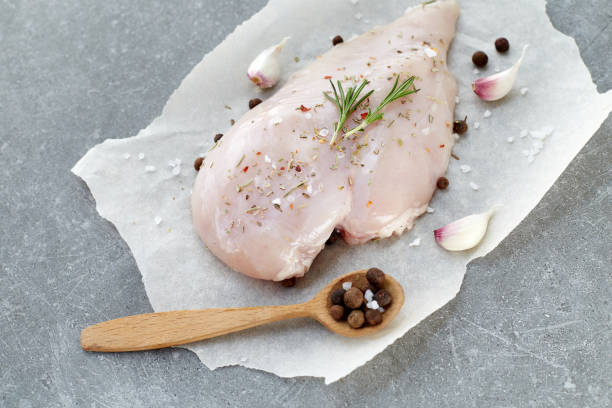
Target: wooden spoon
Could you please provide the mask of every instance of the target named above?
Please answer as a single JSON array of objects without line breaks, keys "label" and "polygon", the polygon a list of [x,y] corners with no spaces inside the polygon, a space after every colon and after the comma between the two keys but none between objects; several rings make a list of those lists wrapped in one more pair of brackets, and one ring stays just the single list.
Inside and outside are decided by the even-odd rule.
[{"label": "wooden spoon", "polygon": [[329,310],[331,306],[330,294],[334,290],[342,287],[342,283],[359,279],[364,279],[366,270],[360,270],[336,278],[325,287],[312,299],[306,303],[282,306],[272,306],[175,311],[135,315],[111,320],[87,327],[81,334],[81,345],[84,350],[103,352],[121,352],[157,349],[199,341],[277,321],[301,317],[309,317],[317,320],[334,333],[349,337],[358,337],[372,334],[386,327],[398,313],[404,302],[404,293],[400,284],[387,274],[383,287],[391,294],[393,301],[384,313],[382,322],[375,326],[365,326],[359,329],[352,329],[346,321],[336,321],[330,315]]}]

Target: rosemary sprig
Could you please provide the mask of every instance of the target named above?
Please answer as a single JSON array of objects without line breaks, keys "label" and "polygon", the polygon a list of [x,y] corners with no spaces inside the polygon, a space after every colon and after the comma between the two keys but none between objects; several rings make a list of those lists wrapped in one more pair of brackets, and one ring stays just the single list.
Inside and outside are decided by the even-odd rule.
[{"label": "rosemary sprig", "polygon": [[367,126],[375,121],[383,119],[383,113],[379,112],[388,104],[396,100],[419,91],[419,89],[412,87],[416,76],[412,76],[398,86],[399,75],[395,78],[395,82],[391,90],[385,98],[381,102],[374,111],[368,110],[368,114],[358,126],[354,128],[344,135],[345,138],[357,132],[362,130]]},{"label": "rosemary sprig", "polygon": [[338,134],[342,129],[345,122],[363,101],[367,99],[374,91],[372,90],[368,92],[358,100],[360,94],[369,83],[369,81],[364,79],[359,87],[349,87],[345,92],[340,81],[337,81],[338,91],[330,79],[330,83],[335,97],[330,96],[329,93],[323,92],[324,95],[331,101],[336,104],[339,110],[339,119],[334,126],[334,133],[329,145],[333,145],[336,140]]}]

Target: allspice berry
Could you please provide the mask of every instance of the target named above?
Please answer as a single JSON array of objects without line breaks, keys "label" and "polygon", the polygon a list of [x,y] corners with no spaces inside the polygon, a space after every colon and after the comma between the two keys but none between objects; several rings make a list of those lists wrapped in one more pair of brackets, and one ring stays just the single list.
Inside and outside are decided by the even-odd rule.
[{"label": "allspice berry", "polygon": [[296,278],[294,277],[293,277],[281,281],[281,285],[284,287],[292,287],[294,286],[296,282]]},{"label": "allspice berry", "polygon": [[199,171],[202,165],[204,159],[203,157],[199,157],[195,159],[194,164],[194,169],[197,171]]},{"label": "allspice berry", "polygon": [[449,186],[449,180],[445,177],[440,177],[437,181],[437,186],[439,189],[444,190]]},{"label": "allspice berry", "polygon": [[250,100],[249,101],[248,106],[249,104],[249,109],[252,109],[261,103],[262,103],[262,100],[259,98],[254,98]]},{"label": "allspice berry", "polygon": [[453,126],[453,132],[460,135],[464,133],[468,130],[467,120],[467,116],[465,116],[464,120],[455,120]]},{"label": "allspice berry", "polygon": [[383,285],[384,284],[385,276],[384,272],[378,268],[371,268],[367,271],[366,276],[367,280],[373,285],[377,287],[379,287]]},{"label": "allspice berry", "polygon": [[507,52],[509,48],[509,43],[507,39],[503,37],[502,37],[495,39],[495,47],[498,52],[503,53]]},{"label": "allspice berry", "polygon": [[390,293],[386,290],[385,289],[381,289],[375,293],[373,297],[373,299],[377,302],[379,306],[384,308],[391,304],[392,302],[392,297]]},{"label": "allspice berry", "polygon": [[364,324],[365,323],[365,319],[363,311],[359,310],[353,310],[348,316],[347,320],[349,325],[353,328],[358,329],[356,328],[361,328]]},{"label": "allspice berry", "polygon": [[339,229],[334,229],[332,233],[326,242],[326,245],[330,245],[333,244],[342,238],[342,237],[341,233]]},{"label": "allspice berry", "polygon": [[339,321],[343,319],[344,317],[344,307],[340,305],[333,305],[330,309],[330,314],[334,320]]},{"label": "allspice berry", "polygon": [[215,143],[219,141],[223,136],[223,134],[221,133],[219,133],[214,136],[214,141]]},{"label": "allspice berry", "polygon": [[334,305],[343,305],[343,298],[346,291],[343,289],[337,289],[333,291],[332,292],[330,296],[331,302]]},{"label": "allspice berry", "polygon": [[351,309],[355,309],[359,308],[362,304],[364,299],[363,294],[358,288],[353,287],[346,291],[343,297],[344,302],[345,306]]},{"label": "allspice berry", "polygon": [[487,54],[482,51],[476,51],[472,57],[473,64],[479,67],[483,67],[487,64],[488,60],[488,58]]},{"label": "allspice berry", "polygon": [[382,321],[382,314],[379,310],[373,309],[368,309],[365,314],[365,318],[368,324],[372,326],[379,325]]},{"label": "allspice berry", "polygon": [[340,35],[336,35],[332,40],[333,47],[334,46],[336,46],[338,44],[343,43],[343,39]]}]

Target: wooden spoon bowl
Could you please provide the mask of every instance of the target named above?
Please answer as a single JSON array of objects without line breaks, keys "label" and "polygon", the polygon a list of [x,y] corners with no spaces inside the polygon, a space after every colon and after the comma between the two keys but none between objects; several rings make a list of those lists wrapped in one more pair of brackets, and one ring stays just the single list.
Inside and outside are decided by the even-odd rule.
[{"label": "wooden spoon bowl", "polygon": [[88,327],[81,332],[81,344],[83,349],[88,351],[113,352],[148,350],[180,345],[199,341],[281,320],[302,317],[309,317],[317,320],[332,332],[347,337],[359,337],[373,334],[381,330],[390,323],[400,310],[404,302],[404,293],[400,284],[387,274],[383,287],[391,294],[393,301],[385,310],[381,324],[374,326],[367,326],[357,329],[351,328],[346,321],[337,321],[332,318],[329,311],[331,304],[330,296],[332,291],[341,287],[343,283],[363,278],[367,270],[359,270],[336,278],[326,286],[312,299],[306,303],[282,306],[270,306],[235,308],[222,308],[151,313],[125,317],[104,322]]}]

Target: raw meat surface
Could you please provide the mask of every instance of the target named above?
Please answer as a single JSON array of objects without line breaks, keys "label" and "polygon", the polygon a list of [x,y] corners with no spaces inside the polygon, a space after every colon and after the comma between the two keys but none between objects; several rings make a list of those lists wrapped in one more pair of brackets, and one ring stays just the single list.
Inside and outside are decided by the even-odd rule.
[{"label": "raw meat surface", "polygon": [[[294,276],[303,276],[335,227],[341,229],[346,243],[359,244],[375,238],[385,238],[412,228],[415,218],[424,212],[436,188],[436,180],[445,173],[453,146],[452,129],[456,89],[455,80],[448,71],[446,61],[447,49],[453,38],[459,10],[455,0],[415,7],[390,25],[376,28],[352,40],[334,47],[306,68],[294,74],[276,94],[244,115],[207,155],[195,182],[192,199],[193,218],[197,233],[212,252],[233,269],[255,278],[280,281]],[[367,78],[375,92],[370,98],[370,107],[375,108],[393,85],[396,74],[402,81],[414,74],[419,92],[389,104],[384,110],[384,120],[372,124],[353,138],[345,139],[331,149],[329,143],[338,114],[337,107],[323,96],[323,91],[331,90],[328,79],[341,80],[345,89]],[[362,107],[346,123],[347,128],[355,127],[366,107]]]}]

